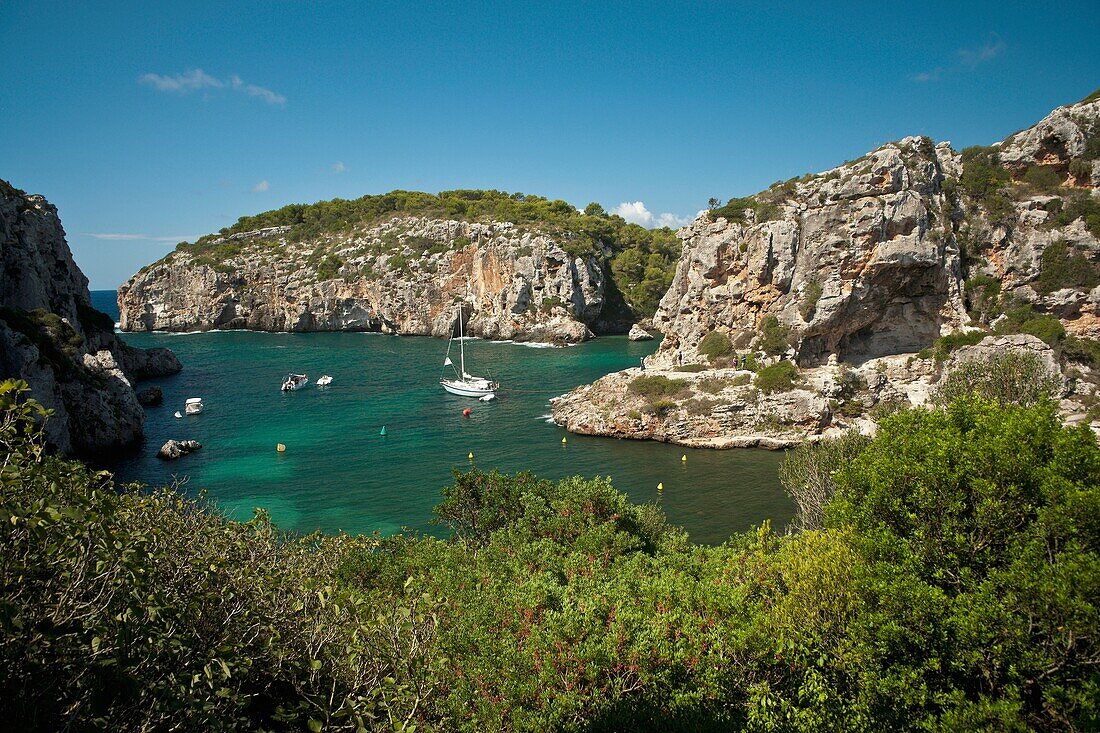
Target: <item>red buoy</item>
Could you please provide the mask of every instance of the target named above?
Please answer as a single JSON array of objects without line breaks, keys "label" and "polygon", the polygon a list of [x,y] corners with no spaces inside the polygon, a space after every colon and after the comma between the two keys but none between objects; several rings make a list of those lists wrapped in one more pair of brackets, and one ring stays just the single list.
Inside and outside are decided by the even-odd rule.
[{"label": "red buoy", "polygon": [[465,417],[469,417],[471,413],[471,409],[470,408],[466,408],[463,410],[463,414]]}]

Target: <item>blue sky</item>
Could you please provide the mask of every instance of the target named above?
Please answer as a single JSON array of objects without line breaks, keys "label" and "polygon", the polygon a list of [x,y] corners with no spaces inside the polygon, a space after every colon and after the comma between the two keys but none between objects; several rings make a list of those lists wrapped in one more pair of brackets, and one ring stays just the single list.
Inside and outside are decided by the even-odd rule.
[{"label": "blue sky", "polygon": [[0,1],[0,177],[29,192],[42,193],[58,206],[76,258],[96,289],[113,287],[184,239],[216,230],[245,215],[292,203],[405,189],[495,188],[565,199],[581,207],[594,200],[644,223],[687,220],[713,197],[748,195],[780,179],[830,167],[891,139],[920,133],[961,146],[992,142],[1035,122],[1055,106],[1076,101],[1100,85],[1100,3],[731,3],[495,3],[321,2],[57,3]]}]

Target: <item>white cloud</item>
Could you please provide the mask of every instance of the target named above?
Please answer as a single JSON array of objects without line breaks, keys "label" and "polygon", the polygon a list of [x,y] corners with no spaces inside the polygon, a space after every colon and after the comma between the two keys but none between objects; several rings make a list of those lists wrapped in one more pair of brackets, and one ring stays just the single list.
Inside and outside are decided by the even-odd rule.
[{"label": "white cloud", "polygon": [[673,213],[665,212],[655,216],[642,201],[622,202],[610,212],[619,216],[628,221],[648,228],[661,227],[679,228],[691,222],[694,217],[682,217]]},{"label": "white cloud", "polygon": [[164,242],[170,242],[193,241],[198,236],[150,236],[143,234],[121,233],[87,233],[86,235],[99,240],[114,241],[141,241]]},{"label": "white cloud", "polygon": [[255,193],[265,192],[269,190],[270,186],[269,182],[266,179],[259,182],[252,187],[252,192]]},{"label": "white cloud", "polygon": [[231,86],[235,90],[240,91],[250,96],[259,97],[269,104],[284,105],[287,101],[285,97],[269,89],[252,84],[245,83],[240,77],[234,74],[230,79]]},{"label": "white cloud", "polygon": [[657,218],[657,227],[667,227],[677,229],[686,225],[692,221],[694,217],[681,217],[671,213],[662,213]]},{"label": "white cloud", "polygon": [[334,173],[341,173],[347,170],[345,165],[342,161],[338,161],[332,165],[331,168]]},{"label": "white cloud", "polygon": [[1007,44],[995,33],[991,33],[985,43],[975,48],[961,49],[957,52],[960,63],[967,67],[972,68],[989,61],[1002,54],[1007,48]]},{"label": "white cloud", "polygon": [[930,70],[917,73],[909,77],[912,82],[925,83],[938,81],[945,75],[972,70],[981,65],[991,61],[1006,51],[1008,47],[1004,40],[995,33],[991,33],[983,44],[974,47],[958,49],[955,53],[956,62],[945,66],[938,66]]},{"label": "white cloud", "polygon": [[267,88],[246,82],[234,73],[226,80],[215,78],[197,67],[184,73],[170,76],[148,73],[141,76],[138,81],[161,91],[185,94],[202,89],[227,89],[262,99],[270,105],[285,105],[286,97]]},{"label": "white cloud", "polygon": [[911,76],[911,80],[920,83],[925,83],[938,80],[944,71],[940,66],[930,71],[918,73]]},{"label": "white cloud", "polygon": [[138,80],[142,83],[148,84],[161,91],[174,91],[183,93],[204,88],[221,88],[225,86],[224,82],[208,75],[201,69],[193,69],[185,73],[172,76],[167,76],[150,73],[144,75]]},{"label": "white cloud", "polygon": [[651,226],[654,218],[652,214],[641,200],[633,202],[623,202],[614,208],[611,213],[618,215],[627,221],[647,227]]}]

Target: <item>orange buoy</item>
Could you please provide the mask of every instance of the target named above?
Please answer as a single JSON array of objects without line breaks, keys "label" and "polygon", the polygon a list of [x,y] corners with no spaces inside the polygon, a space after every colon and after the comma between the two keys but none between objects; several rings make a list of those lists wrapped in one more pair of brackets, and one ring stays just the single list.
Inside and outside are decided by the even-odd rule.
[{"label": "orange buoy", "polygon": [[462,413],[465,417],[469,417],[471,413],[471,409],[469,408],[465,408]]}]

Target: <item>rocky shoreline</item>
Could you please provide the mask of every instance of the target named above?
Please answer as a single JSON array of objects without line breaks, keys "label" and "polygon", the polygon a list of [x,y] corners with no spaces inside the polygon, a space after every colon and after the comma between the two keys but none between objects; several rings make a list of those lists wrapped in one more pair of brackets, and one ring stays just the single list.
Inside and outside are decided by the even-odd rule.
[{"label": "rocky shoreline", "polygon": [[652,321],[665,338],[644,369],[628,369],[576,389],[552,402],[554,422],[576,433],[663,441],[696,447],[788,447],[855,429],[871,433],[876,415],[893,405],[923,405],[961,360],[991,353],[1029,353],[1038,357],[1061,387],[1057,392],[1067,423],[1100,424],[1100,100],[1059,107],[1036,125],[990,147],[954,151],[949,144],[913,137],[889,144],[831,170],[780,183],[755,196],[734,200],[701,216],[678,233],[684,245],[676,274]]}]

